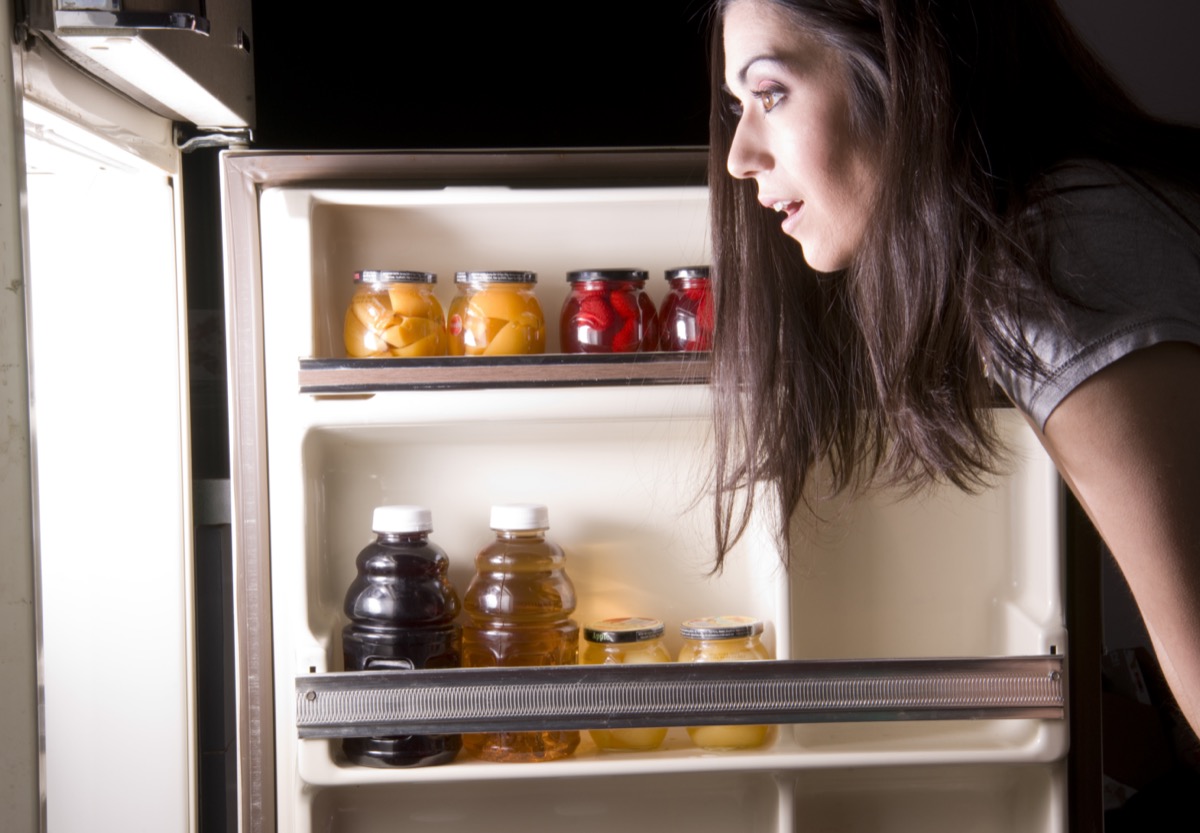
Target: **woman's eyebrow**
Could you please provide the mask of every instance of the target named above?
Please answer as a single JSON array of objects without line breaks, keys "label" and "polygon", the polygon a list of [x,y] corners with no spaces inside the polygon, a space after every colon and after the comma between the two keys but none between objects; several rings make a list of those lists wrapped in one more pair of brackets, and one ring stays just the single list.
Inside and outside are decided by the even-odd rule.
[{"label": "woman's eyebrow", "polygon": [[746,61],[736,75],[738,82],[744,84],[750,71],[757,63],[764,62],[779,65],[784,63],[781,57],[774,53],[765,53],[755,56]]}]

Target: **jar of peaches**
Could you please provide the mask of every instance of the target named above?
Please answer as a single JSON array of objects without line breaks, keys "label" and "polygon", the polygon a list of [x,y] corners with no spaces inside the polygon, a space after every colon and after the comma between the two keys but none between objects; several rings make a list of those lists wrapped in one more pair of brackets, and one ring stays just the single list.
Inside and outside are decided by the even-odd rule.
[{"label": "jar of peaches", "polygon": [[654,303],[644,289],[648,275],[646,271],[637,269],[592,269],[569,272],[567,277],[571,290],[561,310],[560,323],[561,350],[565,353],[622,353],[658,350],[657,312]]},{"label": "jar of peaches", "polygon": [[439,356],[447,353],[447,336],[443,309],[432,291],[438,277],[433,273],[412,271],[364,270],[354,273],[355,290],[345,317],[344,328],[344,347],[351,358]]},{"label": "jar of peaches", "polygon": [[[586,665],[613,664],[641,664],[671,662],[671,656],[663,641],[664,625],[661,620],[637,617],[621,617],[601,620],[587,625],[584,630],[585,647],[579,662]],[[620,729],[593,729],[588,732],[598,748],[604,750],[647,751],[660,746],[667,732],[667,728],[624,728]]]},{"label": "jar of peaches", "polygon": [[670,288],[659,309],[660,349],[666,351],[707,351],[712,349],[713,325],[713,306],[710,291],[710,270],[708,266],[691,266],[668,270],[664,273]]},{"label": "jar of peaches", "polygon": [[537,354],[545,353],[545,321],[542,309],[535,294],[536,273],[523,271],[474,271],[456,273],[457,293],[448,310],[449,351],[451,355],[463,356]]},{"label": "jar of peaches", "polygon": [[[680,632],[685,642],[678,657],[678,662],[739,662],[765,660],[772,658],[760,639],[764,624],[760,620],[743,616],[717,616],[687,620],[682,623]],[[709,726],[688,727],[687,732],[695,745],[708,750],[734,750],[756,748],[767,742],[770,727],[765,725],[715,725]]]}]

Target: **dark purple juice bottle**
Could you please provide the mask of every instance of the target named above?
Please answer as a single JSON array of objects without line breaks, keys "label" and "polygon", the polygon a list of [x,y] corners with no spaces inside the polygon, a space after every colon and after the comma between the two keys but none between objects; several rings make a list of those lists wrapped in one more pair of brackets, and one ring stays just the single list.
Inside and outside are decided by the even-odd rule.
[{"label": "dark purple juice bottle", "polygon": [[[400,505],[375,508],[372,526],[378,537],[356,557],[357,575],[347,592],[343,608],[351,623],[342,630],[345,671],[428,669],[460,666],[461,627],[453,621],[460,611],[460,601],[448,577],[449,560],[445,552],[427,537],[432,529],[431,511],[423,507]],[[350,762],[371,766],[427,766],[451,762],[461,747],[460,735],[406,735],[400,736],[343,739],[343,749]]]}]

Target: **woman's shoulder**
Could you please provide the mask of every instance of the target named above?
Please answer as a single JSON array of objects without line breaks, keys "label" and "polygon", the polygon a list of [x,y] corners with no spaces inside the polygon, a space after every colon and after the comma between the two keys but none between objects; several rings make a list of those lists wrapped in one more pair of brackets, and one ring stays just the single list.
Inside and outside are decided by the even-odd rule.
[{"label": "woman's shoulder", "polygon": [[1045,221],[1064,221],[1073,226],[1097,220],[1106,230],[1112,223],[1162,225],[1164,231],[1173,231],[1200,243],[1200,189],[1183,179],[1098,159],[1072,159],[1057,164],[1040,177],[1033,187],[1035,213]]},{"label": "woman's shoulder", "polygon": [[1082,380],[1131,351],[1163,341],[1186,341],[1200,344],[1200,197],[1190,187],[1160,176],[1100,161],[1080,160],[1062,164],[1046,174],[1030,216],[1043,249],[1040,265],[1047,271],[1041,277],[1059,300],[1053,310],[1035,305],[1018,313],[1017,330],[1042,363],[1045,373],[1034,379],[1015,372],[999,374],[1010,395],[1040,422]]},{"label": "woman's shoulder", "polygon": [[1194,285],[1200,257],[1200,192],[1190,185],[1159,174],[1102,161],[1082,159],[1062,163],[1045,174],[1035,191],[1037,195],[1031,216],[1037,237],[1044,244],[1052,283],[1069,296],[1081,291],[1087,297],[1100,283],[1117,282],[1113,290],[1120,294],[1132,285],[1156,281],[1156,275],[1171,282],[1182,279]]}]

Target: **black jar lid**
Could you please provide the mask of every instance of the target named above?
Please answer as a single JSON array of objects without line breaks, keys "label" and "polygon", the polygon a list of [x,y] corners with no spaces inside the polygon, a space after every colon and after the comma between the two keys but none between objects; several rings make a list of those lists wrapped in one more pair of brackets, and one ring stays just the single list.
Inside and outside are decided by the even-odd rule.
[{"label": "black jar lid", "polygon": [[645,270],[629,268],[609,268],[605,269],[592,269],[571,271],[567,273],[567,281],[571,283],[593,281],[645,281],[648,277],[648,272]]},{"label": "black jar lid", "polygon": [[710,267],[706,265],[697,265],[681,267],[665,270],[664,275],[667,280],[682,279],[710,279]]},{"label": "black jar lid", "polygon": [[598,643],[630,643],[647,641],[663,637],[665,630],[664,622],[657,619],[638,617],[616,617],[602,620],[588,624],[584,630],[585,639],[589,642]]},{"label": "black jar lid", "polygon": [[481,271],[460,271],[456,273],[455,283],[485,282],[490,283],[536,283],[537,277],[536,272],[528,271],[485,270]]},{"label": "black jar lid", "polygon": [[363,270],[354,272],[354,282],[359,283],[436,283],[438,277],[435,273],[416,271],[390,270]]}]

